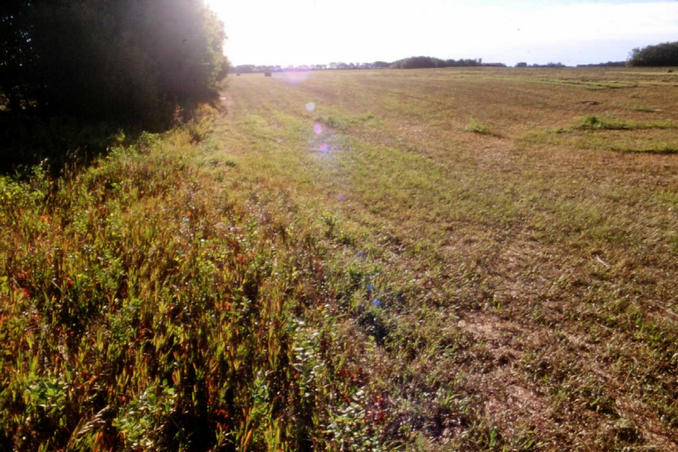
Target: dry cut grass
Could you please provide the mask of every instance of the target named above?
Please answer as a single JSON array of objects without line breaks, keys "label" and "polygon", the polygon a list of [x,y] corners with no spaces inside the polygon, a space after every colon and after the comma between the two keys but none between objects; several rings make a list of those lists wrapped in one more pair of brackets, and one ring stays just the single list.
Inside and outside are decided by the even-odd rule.
[{"label": "dry cut grass", "polygon": [[677,365],[678,173],[675,101],[678,97],[678,78],[664,71],[447,69],[443,70],[317,73],[302,82],[249,76],[233,80],[229,89],[230,114],[217,131],[215,155],[229,155],[245,173],[269,179],[308,204],[307,212],[330,212],[338,219],[332,228],[347,237],[339,248],[340,268],[365,267],[362,283],[368,299],[379,298],[377,311],[365,317],[370,301],[354,301],[352,321],[376,341],[369,387],[389,402],[380,439],[426,449],[470,448],[549,449],[557,447],[606,449],[640,447],[661,450],[677,448]]}]

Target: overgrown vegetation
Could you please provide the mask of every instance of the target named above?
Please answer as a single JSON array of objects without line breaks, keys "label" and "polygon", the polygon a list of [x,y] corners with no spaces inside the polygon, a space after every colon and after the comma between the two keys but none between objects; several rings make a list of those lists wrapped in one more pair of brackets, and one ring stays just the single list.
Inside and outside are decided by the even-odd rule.
[{"label": "overgrown vegetation", "polygon": [[[0,269],[0,339],[0,447],[7,450],[86,449],[250,449],[369,448],[377,434],[359,404],[376,395],[360,390],[366,382],[366,370],[358,366],[361,344],[347,342],[340,327],[346,301],[362,286],[345,285],[324,266],[328,243],[319,222],[295,214],[294,200],[275,200],[279,193],[269,193],[262,187],[241,190],[249,199],[239,199],[197,164],[202,149],[195,145],[195,130],[205,130],[203,125],[192,124],[162,135],[143,134],[132,146],[118,146],[90,168],[53,180],[38,165],[24,182],[0,177],[1,260]],[[218,177],[229,177],[229,166],[221,166]]]}]

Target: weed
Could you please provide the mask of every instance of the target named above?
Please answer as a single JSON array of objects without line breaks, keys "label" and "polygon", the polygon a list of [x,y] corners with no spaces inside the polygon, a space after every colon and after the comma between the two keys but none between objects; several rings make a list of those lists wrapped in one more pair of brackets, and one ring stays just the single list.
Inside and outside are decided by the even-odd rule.
[{"label": "weed", "polygon": [[483,135],[488,135],[497,136],[497,134],[492,130],[490,126],[483,124],[479,122],[472,118],[466,126],[464,130],[468,132],[471,132]]}]

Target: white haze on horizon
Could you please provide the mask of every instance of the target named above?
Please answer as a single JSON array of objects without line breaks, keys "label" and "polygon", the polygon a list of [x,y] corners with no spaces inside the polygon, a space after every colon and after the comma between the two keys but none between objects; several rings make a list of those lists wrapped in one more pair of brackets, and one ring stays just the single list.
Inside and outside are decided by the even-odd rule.
[{"label": "white haze on horizon", "polygon": [[332,62],[370,62],[378,60],[392,61],[409,56],[424,55],[442,58],[483,58],[483,62],[501,62],[512,65],[519,61],[534,63],[560,62],[569,65],[625,60],[632,48],[678,40],[678,1],[576,1],[571,0],[471,1],[421,0],[416,2],[401,0],[295,0],[281,1],[251,0],[240,2],[225,0],[206,0],[208,4],[224,22],[227,36],[225,52],[233,64],[270,64],[274,65],[325,64]]}]

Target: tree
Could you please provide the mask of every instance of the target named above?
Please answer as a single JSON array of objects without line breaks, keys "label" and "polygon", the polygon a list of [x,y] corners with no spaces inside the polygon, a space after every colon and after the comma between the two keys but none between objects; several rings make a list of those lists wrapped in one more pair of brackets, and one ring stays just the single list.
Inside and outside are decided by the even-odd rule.
[{"label": "tree", "polygon": [[[482,59],[474,60],[476,59],[464,59],[456,60],[452,59],[444,60],[436,58],[424,56],[416,56],[398,60],[391,64],[391,67],[401,69],[424,68],[462,67],[482,66]],[[495,66],[498,64],[496,63],[491,64]]]},{"label": "tree", "polygon": [[678,42],[669,42],[661,44],[653,45],[642,48],[636,48],[632,50],[631,56],[628,62],[628,66],[678,66]]},{"label": "tree", "polygon": [[216,96],[218,82],[226,75],[227,61],[222,51],[225,38],[223,25],[201,0],[6,0],[0,10],[0,90],[8,97],[11,110],[33,109],[46,114],[64,113],[80,117],[130,120],[157,127],[167,123],[177,107],[189,108],[197,102]]},{"label": "tree", "polygon": [[424,56],[414,56],[398,60],[392,63],[391,67],[399,69],[431,68],[444,67],[445,63],[443,60],[436,58]]}]

